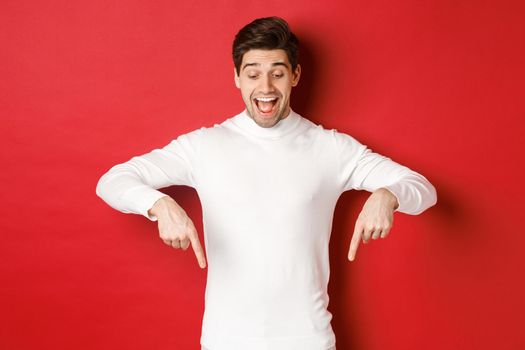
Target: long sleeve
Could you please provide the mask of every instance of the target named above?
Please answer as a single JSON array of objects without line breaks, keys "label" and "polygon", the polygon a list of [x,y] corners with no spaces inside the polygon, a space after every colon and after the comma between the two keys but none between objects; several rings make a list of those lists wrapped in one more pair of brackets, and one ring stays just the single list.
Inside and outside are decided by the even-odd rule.
[{"label": "long sleeve", "polygon": [[112,166],[99,180],[96,187],[96,194],[114,209],[124,213],[140,214],[152,221],[157,221],[156,217],[148,214],[148,211],[158,199],[167,195],[157,190],[157,189],[174,185],[184,185],[192,187],[196,187],[196,172],[198,152],[201,137],[204,127],[185,134],[181,135],[164,147],[139,156],[135,156],[126,162]]},{"label": "long sleeve", "polygon": [[395,211],[413,215],[419,214],[437,203],[437,195],[435,187],[422,175],[394,161],[387,157],[374,152],[351,136],[332,129],[338,151],[338,156],[341,161],[340,181],[342,181],[343,191],[354,189],[372,192],[380,188],[386,188],[396,196],[399,204]]}]

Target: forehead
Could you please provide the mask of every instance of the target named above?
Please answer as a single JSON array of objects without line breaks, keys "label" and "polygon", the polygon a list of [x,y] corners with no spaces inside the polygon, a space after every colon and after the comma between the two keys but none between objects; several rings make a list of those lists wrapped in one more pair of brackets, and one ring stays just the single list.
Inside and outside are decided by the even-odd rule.
[{"label": "forehead", "polygon": [[243,54],[242,65],[249,63],[257,63],[261,65],[270,65],[276,62],[284,62],[289,66],[290,64],[285,50],[279,49],[266,50],[264,49],[252,49]]}]

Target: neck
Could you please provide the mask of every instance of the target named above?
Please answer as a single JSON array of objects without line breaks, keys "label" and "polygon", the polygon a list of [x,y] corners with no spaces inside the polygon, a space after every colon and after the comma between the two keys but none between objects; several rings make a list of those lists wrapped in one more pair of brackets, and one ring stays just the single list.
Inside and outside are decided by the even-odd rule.
[{"label": "neck", "polygon": [[271,127],[265,127],[258,125],[246,109],[235,117],[233,118],[233,122],[239,127],[251,135],[262,138],[277,139],[291,132],[297,127],[301,117],[290,108],[288,109],[288,113]]}]

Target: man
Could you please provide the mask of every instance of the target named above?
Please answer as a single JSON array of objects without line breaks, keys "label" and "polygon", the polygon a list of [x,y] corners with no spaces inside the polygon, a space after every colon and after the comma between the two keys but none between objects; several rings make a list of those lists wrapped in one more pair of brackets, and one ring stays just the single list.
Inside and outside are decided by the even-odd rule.
[{"label": "man", "polygon": [[156,189],[176,184],[191,186],[197,190],[203,208],[204,238],[209,265],[206,289],[201,344],[206,350],[324,350],[335,349],[335,336],[330,323],[332,316],[328,309],[329,256],[328,249],[334,208],[341,193],[351,189],[372,191],[357,219],[349,250],[349,260],[353,260],[360,242],[387,236],[392,226],[394,211],[417,215],[437,202],[436,189],[421,175],[369,149],[352,137],[334,129],[328,130],[295,113],[290,107],[290,92],[299,82],[302,67],[297,63],[298,41],[283,19],[271,17],[257,19],[240,30],[233,43],[234,77],[246,107],[241,113],[211,127],[203,127],[178,137],[166,146],[112,167],[98,182],[96,193],[111,206],[121,212],[141,214],[158,224],[160,237],[167,245],[185,250],[191,245],[201,268],[206,267],[206,258],[193,223],[176,201]]}]

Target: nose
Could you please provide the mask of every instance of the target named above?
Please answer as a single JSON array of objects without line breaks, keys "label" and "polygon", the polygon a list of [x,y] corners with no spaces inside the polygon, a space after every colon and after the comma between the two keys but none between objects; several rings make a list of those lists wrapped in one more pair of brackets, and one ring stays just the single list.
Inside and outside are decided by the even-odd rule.
[{"label": "nose", "polygon": [[272,80],[270,76],[266,75],[263,75],[260,81],[260,91],[265,94],[274,92],[274,88]]}]

